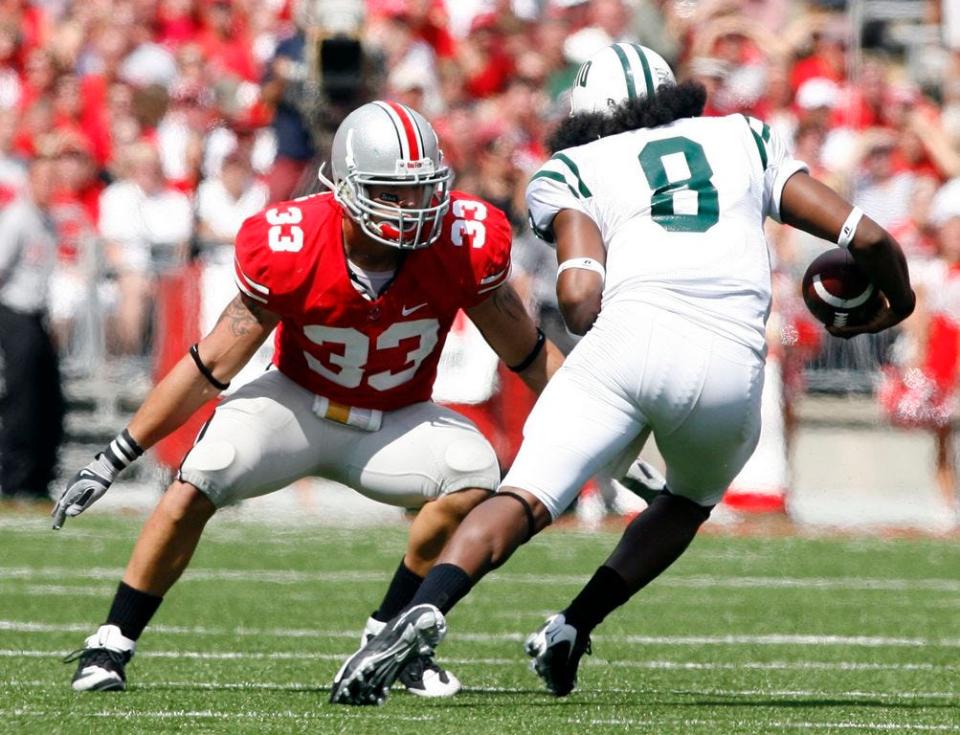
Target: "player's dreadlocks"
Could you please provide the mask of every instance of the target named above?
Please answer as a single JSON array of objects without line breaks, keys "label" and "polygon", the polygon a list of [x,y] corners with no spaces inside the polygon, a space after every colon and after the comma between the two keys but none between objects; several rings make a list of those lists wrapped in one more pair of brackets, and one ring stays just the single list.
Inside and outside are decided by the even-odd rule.
[{"label": "player's dreadlocks", "polygon": [[702,114],[707,95],[705,87],[698,82],[686,81],[678,85],[661,85],[654,96],[625,101],[608,113],[581,113],[571,116],[561,123],[548,139],[547,144],[552,153],[568,148],[585,144],[601,138],[632,130],[662,126],[681,118],[698,117]]}]

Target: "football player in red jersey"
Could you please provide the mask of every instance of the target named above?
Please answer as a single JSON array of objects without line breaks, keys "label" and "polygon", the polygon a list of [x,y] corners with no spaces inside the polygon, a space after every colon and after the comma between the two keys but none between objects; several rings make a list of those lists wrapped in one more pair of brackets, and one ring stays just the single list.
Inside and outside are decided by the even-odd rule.
[{"label": "football player in red jersey", "polygon": [[[371,499],[420,510],[410,529],[407,550],[382,602],[363,632],[369,638],[406,606],[460,520],[496,489],[500,478],[494,450],[469,420],[429,400],[443,342],[457,311],[463,308],[501,358],[538,393],[563,359],[531,320],[509,282],[511,230],[503,213],[479,199],[449,189],[451,177],[430,124],[414,110],[392,102],[375,101],[353,110],[336,131],[331,154],[332,178],[319,177],[333,191],[278,204],[245,221],[236,239],[236,283],[240,291],[213,328],[150,393],[125,430],[70,481],[53,511],[55,529],[100,498],[120,471],[223,389],[276,327],[273,368],[222,401],[183,461],[178,474],[143,527],[104,624],[86,640],[72,685],[75,690],[113,690],[125,688],[125,668],[136,642],[165,595],[187,566],[206,524],[218,508],[279,489],[304,476],[320,476],[348,484]],[[405,667],[403,681],[412,692],[426,696],[449,696],[460,688],[459,682],[427,656]]]}]

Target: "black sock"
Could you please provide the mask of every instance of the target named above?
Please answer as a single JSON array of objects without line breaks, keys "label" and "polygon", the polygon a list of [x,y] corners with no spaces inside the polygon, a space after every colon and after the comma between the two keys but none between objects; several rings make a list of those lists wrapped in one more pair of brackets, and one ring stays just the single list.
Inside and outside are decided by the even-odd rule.
[{"label": "black sock", "polygon": [[410,607],[421,604],[433,604],[445,614],[451,609],[464,597],[468,594],[473,585],[471,578],[462,568],[453,564],[438,564],[433,567],[426,577],[411,601]]},{"label": "black sock", "polygon": [[413,573],[402,560],[393,577],[386,593],[378,609],[373,614],[374,619],[383,622],[389,621],[403,610],[412,599],[425,578]]},{"label": "black sock", "polygon": [[161,603],[163,598],[136,590],[123,582],[120,582],[108,615],[106,623],[118,626],[125,637],[136,641],[140,636]]},{"label": "black sock", "polygon": [[709,517],[711,508],[701,506],[685,498],[665,492],[659,495],[630,523],[607,562],[599,568],[593,577],[564,612],[567,621],[578,629],[589,632],[611,612],[652,581],[682,555],[704,521]]},{"label": "black sock", "polygon": [[626,582],[618,572],[607,566],[600,566],[592,577],[563,613],[567,623],[575,626],[580,634],[588,634],[612,611],[626,602],[631,595]]}]

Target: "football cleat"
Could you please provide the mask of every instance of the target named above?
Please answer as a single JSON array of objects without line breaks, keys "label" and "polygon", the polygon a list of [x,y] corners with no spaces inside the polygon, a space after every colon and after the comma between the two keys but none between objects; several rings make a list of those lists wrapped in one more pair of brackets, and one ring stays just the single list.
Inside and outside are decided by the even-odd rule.
[{"label": "football cleat", "polygon": [[644,460],[638,459],[632,463],[625,476],[619,479],[619,483],[649,504],[655,497],[666,489],[666,480],[661,473]]},{"label": "football cleat", "polygon": [[72,679],[72,688],[77,691],[122,691],[126,688],[125,666],[133,656],[136,642],[121,635],[120,628],[114,625],[101,625],[97,632],[85,640],[84,648],[73,652],[64,659],[65,663],[79,661],[78,668]]},{"label": "football cleat", "polygon": [[432,655],[421,655],[414,658],[400,670],[398,679],[404,686],[409,693],[422,697],[435,698],[449,697],[458,693],[462,685],[457,677],[439,666]]},{"label": "football cleat", "polygon": [[583,654],[591,654],[591,644],[589,636],[581,638],[574,626],[567,624],[563,613],[558,613],[549,617],[542,627],[528,637],[524,645],[525,651],[532,659],[531,667],[544,682],[550,692],[559,697],[568,695],[576,687],[578,666]]},{"label": "football cleat", "polygon": [[399,676],[401,670],[414,659],[423,656],[432,656],[434,649],[443,639],[446,633],[446,625],[443,614],[435,606],[426,604],[413,607],[386,624],[382,631],[348,659],[336,674],[331,688],[330,703],[357,705],[381,705],[386,699],[389,688]]},{"label": "football cleat", "polygon": [[[415,695],[425,697],[448,697],[457,694],[462,687],[461,683],[455,675],[439,666],[432,655],[421,655],[413,659],[399,671],[398,681],[403,684],[407,691]],[[384,629],[386,623],[370,617],[367,621],[360,646],[365,645]]]}]

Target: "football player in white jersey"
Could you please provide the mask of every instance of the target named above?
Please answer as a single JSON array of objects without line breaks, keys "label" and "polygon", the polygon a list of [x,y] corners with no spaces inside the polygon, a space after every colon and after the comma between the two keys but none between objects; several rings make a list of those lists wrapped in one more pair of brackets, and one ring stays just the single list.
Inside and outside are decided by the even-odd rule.
[{"label": "football player in white jersey", "polygon": [[646,47],[621,43],[604,48],[580,68],[571,93],[571,115],[550,140],[555,154],[532,178],[526,191],[532,227],[558,249],[558,301],[569,329],[584,336],[542,394],[526,424],[522,449],[496,495],[471,511],[415,595],[409,608],[343,666],[334,686],[335,702],[375,701],[380,687],[388,686],[399,659],[433,647],[445,633],[444,616],[484,574],[502,564],[516,548],[550,523],[572,502],[584,481],[604,466],[634,457],[652,432],[667,463],[666,486],[629,525],[612,554],[570,604],[526,640],[526,650],[551,693],[561,697],[574,689],[579,661],[590,648],[590,633],[606,616],[659,575],[682,554],[755,447],[758,437],[765,351],[764,328],[770,305],[770,269],[762,223],[768,216],[847,247],[886,298],[882,309],[868,325],[829,330],[840,337],[890,328],[912,313],[915,300],[901,248],[887,232],[809,174],[770,127],[750,117],[701,118],[706,91],[693,81],[677,85],[666,61]]}]

